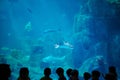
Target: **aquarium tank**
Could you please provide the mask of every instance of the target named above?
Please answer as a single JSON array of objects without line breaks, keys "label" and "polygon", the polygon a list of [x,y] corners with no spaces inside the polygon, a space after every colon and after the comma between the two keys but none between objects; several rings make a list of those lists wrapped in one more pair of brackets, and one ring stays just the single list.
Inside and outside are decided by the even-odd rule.
[{"label": "aquarium tank", "polygon": [[11,71],[12,71],[10,80],[16,80],[18,77],[20,68],[24,67],[28,67],[30,73],[29,75],[32,80],[39,80],[43,76],[43,72],[46,67],[50,67],[52,71],[51,76],[54,80],[57,80],[58,76],[57,76],[55,71],[58,67],[62,67],[65,71],[69,68],[76,69],[79,71],[79,76],[83,77],[83,72],[90,72],[94,70],[98,70],[104,74],[108,72],[108,66],[115,66],[117,70],[118,76],[119,78],[120,70],[120,64],[118,63],[120,60],[120,0],[0,0],[0,63],[5,63],[10,64]]}]

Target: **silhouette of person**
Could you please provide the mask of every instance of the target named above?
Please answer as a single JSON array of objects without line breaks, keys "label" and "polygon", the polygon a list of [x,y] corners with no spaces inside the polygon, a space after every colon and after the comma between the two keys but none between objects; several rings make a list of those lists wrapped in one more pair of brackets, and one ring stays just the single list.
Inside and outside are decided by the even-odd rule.
[{"label": "silhouette of person", "polygon": [[67,69],[66,73],[68,77],[68,80],[71,80],[71,75],[72,69],[70,68],[68,69]]},{"label": "silhouette of person", "polygon": [[9,78],[11,74],[10,65],[8,64],[0,64],[0,80],[9,80]]},{"label": "silhouette of person", "polygon": [[39,80],[52,80],[52,78],[50,78],[51,70],[50,68],[45,68],[44,71],[44,76]]},{"label": "silhouette of person", "polygon": [[91,74],[87,72],[85,72],[84,75],[84,80],[89,80],[91,78]]},{"label": "silhouette of person", "polygon": [[59,77],[58,80],[66,80],[65,75],[64,77],[64,72],[63,68],[60,67],[56,69],[56,72]]},{"label": "silhouette of person", "polygon": [[114,80],[117,80],[117,75],[116,68],[114,66],[110,66],[109,69],[109,73],[113,74],[114,75],[116,79]]},{"label": "silhouette of person", "polygon": [[17,80],[30,80],[29,75],[29,71],[27,67],[22,67],[24,68],[21,68],[19,72],[19,76]]},{"label": "silhouette of person", "polygon": [[71,80],[79,80],[79,75],[78,77],[79,73],[78,70],[74,69],[76,70],[72,70],[71,75]]},{"label": "silhouette of person", "polygon": [[114,74],[109,73],[105,75],[104,79],[107,80],[116,80],[116,78]]},{"label": "silhouette of person", "polygon": [[96,70],[93,70],[92,73],[92,80],[99,80],[100,74],[100,72]]}]

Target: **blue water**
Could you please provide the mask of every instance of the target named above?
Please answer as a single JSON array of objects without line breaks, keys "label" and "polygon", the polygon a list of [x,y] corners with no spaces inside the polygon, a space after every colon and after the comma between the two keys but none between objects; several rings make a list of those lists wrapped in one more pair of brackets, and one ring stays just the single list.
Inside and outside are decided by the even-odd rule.
[{"label": "blue water", "polygon": [[0,0],[0,63],[7,63],[11,65],[12,74],[11,75],[11,79],[15,80],[18,76],[20,67],[28,67],[30,72],[30,77],[32,80],[36,80],[43,76],[43,71],[45,67],[49,67],[52,69],[52,73],[51,77],[56,80],[57,76],[55,72],[56,68],[61,67],[65,70],[69,68],[79,69],[79,76],[83,77],[82,76],[85,71],[91,72],[92,70],[96,69],[106,74],[108,66],[114,65],[117,69],[119,75],[120,66],[118,63],[120,56],[119,51],[120,53],[120,45],[119,47],[120,41],[120,14],[119,16],[120,11],[119,2],[116,0]]}]

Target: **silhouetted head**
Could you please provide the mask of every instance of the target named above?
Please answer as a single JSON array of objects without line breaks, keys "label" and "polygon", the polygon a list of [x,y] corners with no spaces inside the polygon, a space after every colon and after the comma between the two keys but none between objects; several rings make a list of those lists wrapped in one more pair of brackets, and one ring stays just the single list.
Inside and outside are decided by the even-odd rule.
[{"label": "silhouetted head", "polygon": [[99,80],[100,74],[100,72],[96,70],[95,70],[93,71],[92,72],[92,80]]},{"label": "silhouetted head", "polygon": [[116,77],[113,75],[115,74],[109,73],[105,75],[105,80],[116,80]]},{"label": "silhouetted head", "polygon": [[11,74],[10,65],[6,64],[0,64],[0,80],[8,80],[8,78],[9,78]]},{"label": "silhouetted head", "polygon": [[109,72],[113,73],[116,72],[116,68],[114,66],[110,66],[109,68]]},{"label": "silhouetted head", "polygon": [[86,72],[84,74],[84,79],[86,80],[90,79],[91,76],[90,73]]},{"label": "silhouetted head", "polygon": [[78,76],[79,73],[78,70],[74,69],[76,70],[72,70],[71,75],[74,76]]},{"label": "silhouetted head", "polygon": [[21,68],[19,73],[21,78],[25,78],[29,76],[29,72],[28,68],[24,67],[22,68]]},{"label": "silhouetted head", "polygon": [[56,72],[58,75],[59,76],[64,75],[64,71],[63,68],[59,67],[60,68],[57,68]]},{"label": "silhouetted head", "polygon": [[67,69],[66,73],[68,77],[70,77],[72,70],[70,67],[69,69]]},{"label": "silhouetted head", "polygon": [[73,71],[72,69],[71,75],[71,79],[74,80],[79,80],[78,77],[79,73],[78,70],[74,69]]},{"label": "silhouetted head", "polygon": [[110,66],[109,69],[109,73],[112,73],[116,78],[117,80],[117,75],[116,68],[114,66]]},{"label": "silhouetted head", "polygon": [[44,70],[44,74],[45,76],[49,76],[51,73],[51,69],[49,68],[45,68]]}]

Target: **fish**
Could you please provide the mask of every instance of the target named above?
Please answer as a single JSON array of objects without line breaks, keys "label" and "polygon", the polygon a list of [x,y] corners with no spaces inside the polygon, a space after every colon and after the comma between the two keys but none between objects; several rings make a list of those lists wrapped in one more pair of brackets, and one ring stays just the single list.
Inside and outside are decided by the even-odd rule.
[{"label": "fish", "polygon": [[43,33],[47,33],[54,32],[61,31],[61,29],[47,29],[43,31]]},{"label": "fish", "polygon": [[1,50],[6,51],[11,50],[7,47],[2,47]]},{"label": "fish", "polygon": [[30,20],[25,26],[24,30],[27,30],[25,31],[30,32],[32,30],[32,26]]},{"label": "fish", "polygon": [[27,11],[30,13],[32,13],[32,10],[29,8],[27,8]]},{"label": "fish", "polygon": [[42,54],[44,49],[43,48],[42,46],[34,46],[33,51],[31,52],[35,53],[39,53]]},{"label": "fish", "polygon": [[64,45],[60,45],[55,47],[56,48],[67,49],[74,49],[72,47]]},{"label": "fish", "polygon": [[63,44],[55,44],[54,46],[57,50],[58,48],[65,49],[73,49],[73,45],[72,45],[68,42],[63,42]]},{"label": "fish", "polygon": [[48,63],[52,63],[52,64],[60,62],[65,60],[66,56],[60,57],[48,56],[46,58],[45,56],[42,60],[43,62]]}]

